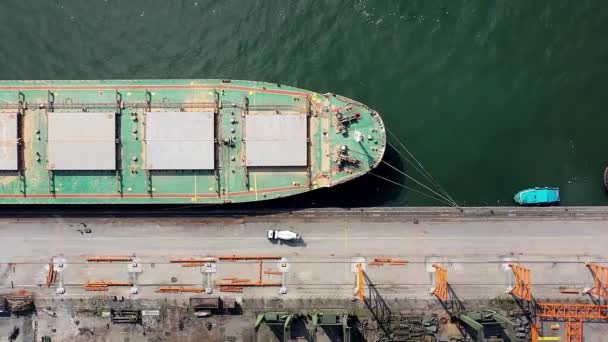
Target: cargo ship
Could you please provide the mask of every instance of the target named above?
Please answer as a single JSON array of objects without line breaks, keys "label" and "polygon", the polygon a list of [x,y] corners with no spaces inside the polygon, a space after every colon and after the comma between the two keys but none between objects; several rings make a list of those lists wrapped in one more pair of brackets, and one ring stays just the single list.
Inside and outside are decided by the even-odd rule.
[{"label": "cargo ship", "polygon": [[0,204],[173,204],[190,203],[211,204],[253,202],[289,196],[343,183],[365,174],[378,165],[386,148],[385,128],[379,114],[365,105],[332,93],[322,94],[279,84],[252,81],[200,80],[0,81]]}]

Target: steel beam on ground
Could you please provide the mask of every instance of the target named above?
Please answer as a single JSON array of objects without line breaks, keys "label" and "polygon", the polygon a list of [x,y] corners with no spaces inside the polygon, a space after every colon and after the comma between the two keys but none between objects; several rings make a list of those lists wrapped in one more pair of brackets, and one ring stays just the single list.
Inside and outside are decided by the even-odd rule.
[{"label": "steel beam on ground", "polygon": [[46,279],[46,286],[49,288],[54,284],[57,277],[57,272],[54,265],[53,259],[52,257],[48,265],[48,271]]},{"label": "steel beam on ground", "polygon": [[191,287],[170,287],[166,286],[168,287],[159,287],[156,291],[156,292],[163,293],[201,293],[205,292],[205,288]]},{"label": "steel beam on ground", "polygon": [[280,260],[281,256],[259,255],[231,255],[229,256],[219,256],[216,258],[220,261],[228,261],[247,260]]},{"label": "steel beam on ground", "polygon": [[93,257],[87,257],[87,262],[131,262],[133,259],[133,257],[112,256],[95,256]]},{"label": "steel beam on ground", "polygon": [[92,287],[99,286],[133,286],[133,282],[127,281],[90,281],[85,284],[85,286],[94,286]]},{"label": "steel beam on ground", "polygon": [[196,264],[201,263],[216,262],[216,258],[178,258],[174,259],[170,259],[169,263],[181,263],[185,264],[196,263]]}]

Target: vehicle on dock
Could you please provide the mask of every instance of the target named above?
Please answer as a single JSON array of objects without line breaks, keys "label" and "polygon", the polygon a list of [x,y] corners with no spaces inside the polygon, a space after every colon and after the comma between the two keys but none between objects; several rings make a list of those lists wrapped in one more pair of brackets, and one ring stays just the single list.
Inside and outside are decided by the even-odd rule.
[{"label": "vehicle on dock", "polygon": [[344,183],[367,173],[380,163],[386,148],[386,131],[380,115],[368,106],[333,93],[323,94],[279,84],[251,81],[197,79],[192,80],[0,81],[0,204],[217,204],[260,201],[289,196]]},{"label": "vehicle on dock", "polygon": [[267,230],[267,231],[266,235],[269,240],[290,241],[294,241],[299,240],[302,238],[301,237],[298,233],[287,230]]},{"label": "vehicle on dock", "polygon": [[515,194],[514,201],[519,204],[524,206],[543,205],[554,205],[559,204],[560,200],[559,188],[555,187],[536,187],[522,190]]}]

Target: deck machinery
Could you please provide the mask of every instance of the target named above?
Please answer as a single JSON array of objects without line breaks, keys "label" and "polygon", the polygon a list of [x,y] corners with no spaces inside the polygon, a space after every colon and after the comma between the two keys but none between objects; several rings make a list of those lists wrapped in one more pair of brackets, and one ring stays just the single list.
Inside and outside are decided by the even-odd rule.
[{"label": "deck machinery", "polygon": [[386,141],[385,127],[378,113],[362,104],[335,94],[322,94],[272,83],[226,80],[115,80],[111,81],[0,81],[0,204],[115,204],[194,203],[209,204],[257,201],[292,195],[339,184],[365,174],[378,165],[385,151]]}]

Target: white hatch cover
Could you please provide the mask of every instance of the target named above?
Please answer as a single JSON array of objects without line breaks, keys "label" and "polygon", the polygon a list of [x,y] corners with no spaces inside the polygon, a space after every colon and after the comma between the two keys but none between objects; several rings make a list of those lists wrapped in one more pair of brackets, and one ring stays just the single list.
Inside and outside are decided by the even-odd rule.
[{"label": "white hatch cover", "polygon": [[256,114],[246,116],[246,133],[245,137],[246,143],[246,152],[247,166],[307,166],[307,119],[306,115],[297,114]]},{"label": "white hatch cover", "polygon": [[13,113],[0,113],[0,170],[5,171],[14,171],[18,170],[17,130],[17,114]]},{"label": "white hatch cover", "polygon": [[47,146],[48,160],[48,169],[53,170],[114,170],[116,166],[115,113],[102,112],[50,112],[48,116],[48,142]]},{"label": "white hatch cover", "polygon": [[146,130],[145,136],[146,142],[146,168],[153,170],[207,170],[214,169],[214,112],[148,112],[146,116],[145,126]]}]

